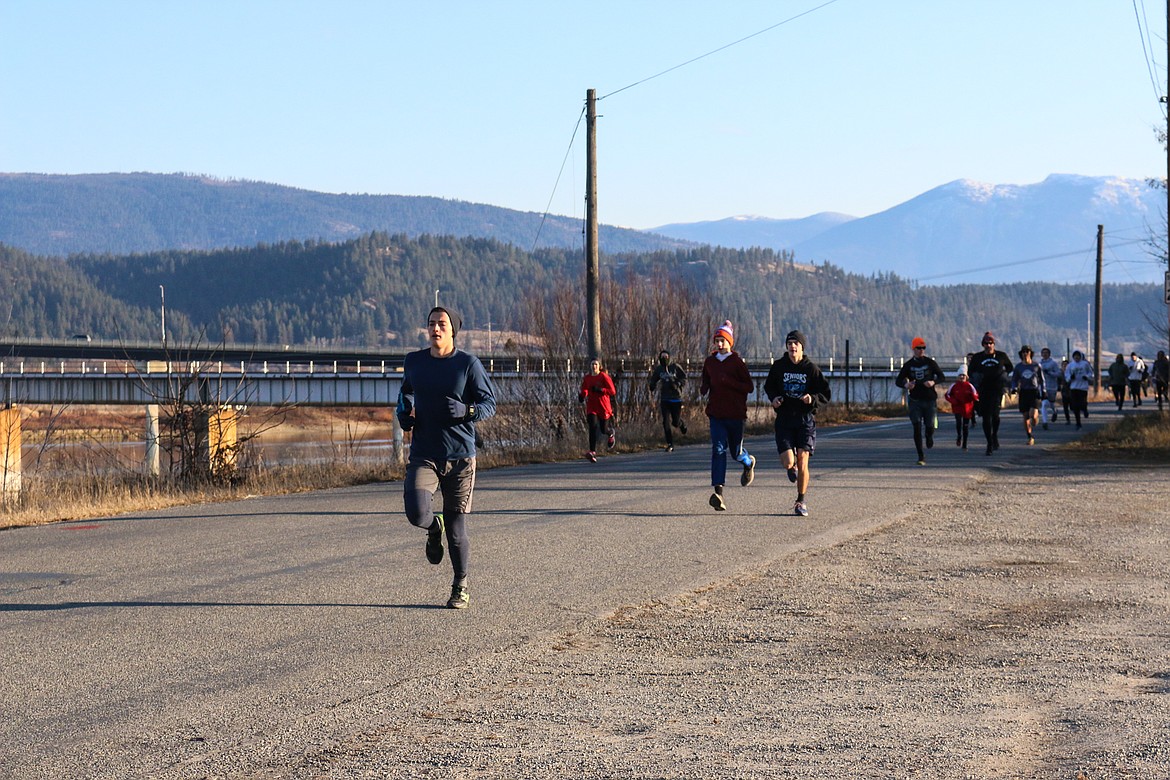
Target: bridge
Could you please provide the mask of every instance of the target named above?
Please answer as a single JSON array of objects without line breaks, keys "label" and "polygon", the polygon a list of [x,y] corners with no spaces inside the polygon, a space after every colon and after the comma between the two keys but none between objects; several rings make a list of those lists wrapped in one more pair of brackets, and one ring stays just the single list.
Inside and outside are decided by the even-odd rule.
[{"label": "bridge", "polygon": [[[291,348],[271,345],[173,348],[161,343],[97,343],[80,340],[26,340],[0,342],[0,391],[5,407],[17,404],[118,404],[143,405],[163,403],[218,404],[225,406],[384,406],[396,403],[405,353],[331,348]],[[583,359],[557,358],[480,355],[503,400],[507,401],[517,380],[552,374],[563,376],[584,375],[589,364]],[[834,388],[834,398],[846,399],[866,383],[888,385],[902,364],[900,356],[858,361],[852,366],[835,365],[832,359],[822,367]],[[618,357],[610,361],[614,376],[643,376],[650,367],[644,359]],[[748,362],[750,371],[759,384],[767,374],[771,361]],[[692,377],[699,373],[699,363],[686,362],[684,366]],[[894,400],[899,395],[881,391],[874,400]],[[955,359],[941,365],[958,365]]]},{"label": "bridge", "polygon": [[[278,346],[173,347],[160,343],[101,343],[78,339],[0,342],[0,459],[4,491],[20,491],[20,407],[30,405],[136,405],[145,408],[146,471],[160,474],[160,409],[173,416],[181,409],[197,409],[196,429],[200,458],[233,467],[238,414],[249,407],[354,406],[392,406],[397,402],[405,353],[327,348],[293,348]],[[531,390],[533,380],[541,380],[543,393],[551,393],[543,379],[552,376],[572,387],[589,365],[584,359],[511,356],[480,356],[503,403],[521,399]],[[901,364],[901,357],[837,368],[830,360],[826,372],[836,399],[887,402],[902,399],[892,380]],[[649,366],[645,359],[619,358],[608,361],[615,378],[629,377],[633,381],[619,382],[620,392],[639,392]],[[748,364],[757,386],[755,402],[766,403],[761,389],[771,362]],[[403,458],[403,434],[394,418],[392,435],[395,458]],[[684,364],[689,375],[695,378],[700,366],[690,362]]]}]

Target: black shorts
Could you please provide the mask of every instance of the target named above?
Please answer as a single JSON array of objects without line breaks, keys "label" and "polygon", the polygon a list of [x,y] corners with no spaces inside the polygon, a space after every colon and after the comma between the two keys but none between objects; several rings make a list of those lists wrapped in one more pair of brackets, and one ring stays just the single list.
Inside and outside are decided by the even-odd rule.
[{"label": "black shorts", "polygon": [[782,453],[788,450],[805,450],[811,454],[815,451],[816,429],[815,417],[810,414],[797,417],[777,416],[774,428],[778,452]]},{"label": "black shorts", "polygon": [[1039,390],[1021,388],[1018,392],[1018,407],[1020,412],[1025,415],[1029,415],[1033,410],[1039,410],[1040,405],[1039,394]]}]

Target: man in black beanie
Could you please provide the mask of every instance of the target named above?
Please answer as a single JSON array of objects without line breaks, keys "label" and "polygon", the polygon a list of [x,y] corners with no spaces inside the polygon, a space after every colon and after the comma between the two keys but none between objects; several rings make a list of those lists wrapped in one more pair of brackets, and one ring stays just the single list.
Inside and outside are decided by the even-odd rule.
[{"label": "man in black beanie", "polygon": [[815,416],[817,409],[830,401],[831,390],[820,369],[805,354],[807,343],[804,334],[798,330],[792,330],[785,338],[786,353],[772,364],[763,388],[776,413],[775,436],[779,454],[790,481],[796,483],[798,492],[793,511],[797,516],[808,516],[808,510],[805,499],[810,479],[808,468],[809,460],[815,448],[816,429]]}]

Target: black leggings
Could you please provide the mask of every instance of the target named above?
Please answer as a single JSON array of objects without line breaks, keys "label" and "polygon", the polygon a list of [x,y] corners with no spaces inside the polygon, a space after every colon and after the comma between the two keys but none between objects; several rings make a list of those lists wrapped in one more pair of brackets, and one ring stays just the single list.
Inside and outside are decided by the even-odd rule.
[{"label": "black leggings", "polygon": [[608,418],[602,418],[596,414],[586,414],[589,434],[589,452],[596,452],[599,443],[603,438],[607,438],[613,432],[612,423],[612,417]]},{"label": "black leggings", "polygon": [[1087,399],[1088,395],[1088,390],[1070,389],[1071,403],[1072,409],[1075,415],[1076,422],[1079,427],[1082,416],[1088,417]]},{"label": "black leggings", "polygon": [[957,441],[964,449],[967,445],[971,419],[960,414],[955,414]]},{"label": "black leggings", "polygon": [[673,446],[672,427],[679,428],[685,433],[681,421],[681,417],[682,405],[681,401],[676,402],[672,401],[660,401],[660,411],[665,441],[668,446]]},{"label": "black leggings", "polygon": [[988,447],[998,446],[998,432],[1000,425],[1000,403],[1003,396],[998,396],[994,398],[980,398],[978,407],[982,421],[982,426]]}]

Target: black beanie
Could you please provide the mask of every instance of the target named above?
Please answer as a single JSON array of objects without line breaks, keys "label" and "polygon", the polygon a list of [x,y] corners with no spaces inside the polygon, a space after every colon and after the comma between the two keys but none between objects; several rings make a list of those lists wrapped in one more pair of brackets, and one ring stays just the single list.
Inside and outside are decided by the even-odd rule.
[{"label": "black beanie", "polygon": [[799,330],[791,330],[785,338],[785,343],[791,341],[795,341],[799,343],[806,352],[807,350],[807,342],[803,333]]},{"label": "black beanie", "polygon": [[452,337],[454,338],[462,326],[462,322],[461,317],[457,314],[455,310],[449,307],[441,306],[435,306],[428,313],[428,322],[430,315],[438,311],[443,312],[447,314],[451,323],[452,331]]}]

